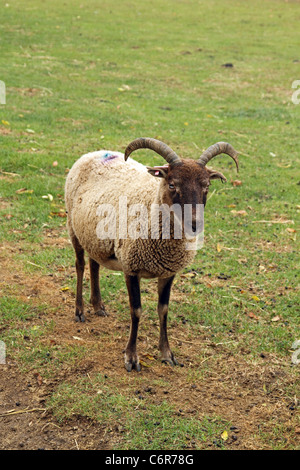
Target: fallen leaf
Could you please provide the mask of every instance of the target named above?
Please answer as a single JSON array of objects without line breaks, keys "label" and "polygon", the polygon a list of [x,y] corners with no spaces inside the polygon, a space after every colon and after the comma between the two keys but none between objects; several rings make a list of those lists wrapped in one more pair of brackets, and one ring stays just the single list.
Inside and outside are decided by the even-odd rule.
[{"label": "fallen leaf", "polygon": [[52,212],[51,211],[50,216],[63,217],[63,218],[66,217],[67,217],[67,216],[66,212]]},{"label": "fallen leaf", "polygon": [[63,287],[62,286],[61,291],[65,291],[69,290],[69,287]]},{"label": "fallen leaf", "polygon": [[285,231],[287,231],[291,233],[295,233],[296,231],[297,230],[289,227],[285,229],[287,230]]},{"label": "fallen leaf", "polygon": [[241,210],[237,211],[236,210],[232,210],[231,213],[235,216],[247,216],[248,214],[245,210]]},{"label": "fallen leaf", "polygon": [[235,188],[237,186],[241,186],[242,185],[242,181],[238,180],[234,180],[233,182],[232,180],[232,184]]},{"label": "fallen leaf", "polygon": [[213,285],[207,282],[206,281],[205,286],[212,289],[213,287]]},{"label": "fallen leaf", "polygon": [[4,120],[1,121],[3,125],[10,126],[10,123],[8,121]]},{"label": "fallen leaf", "polygon": [[254,314],[253,312],[249,312],[247,315],[248,317],[256,320],[259,320],[259,317]]},{"label": "fallen leaf", "polygon": [[32,134],[33,134],[36,132],[32,129],[28,129],[30,128],[26,129],[26,132]]},{"label": "fallen leaf", "polygon": [[276,164],[276,165],[281,168],[287,168],[291,167],[291,164],[279,163]]},{"label": "fallen leaf", "polygon": [[46,194],[48,195],[43,195],[42,198],[46,199],[50,199],[48,200],[53,201],[53,196],[50,194]]},{"label": "fallen leaf", "polygon": [[73,338],[73,339],[81,341],[85,341],[81,338],[76,336],[72,336]]},{"label": "fallen leaf", "polygon": [[150,368],[152,366],[148,364],[142,360],[141,360],[139,361],[142,366],[148,368]]},{"label": "fallen leaf", "polygon": [[122,85],[122,87],[120,87],[119,86],[118,91],[122,92],[131,90],[131,88],[127,85]]},{"label": "fallen leaf", "polygon": [[151,355],[148,353],[145,354],[143,354],[143,357],[148,358],[148,359],[153,361],[154,360],[156,359]]},{"label": "fallen leaf", "polygon": [[16,194],[20,194],[24,193],[31,194],[35,191],[33,190],[29,190],[26,188],[21,188],[17,190],[16,189]]},{"label": "fallen leaf", "polygon": [[276,322],[280,320],[281,319],[280,316],[276,315],[278,316],[273,317],[271,320],[272,322]]},{"label": "fallen leaf", "polygon": [[43,384],[43,380],[40,374],[38,373],[36,373],[34,374],[37,380],[38,385],[41,386]]},{"label": "fallen leaf", "polygon": [[225,430],[221,435],[222,440],[226,441],[228,438],[228,432]]},{"label": "fallen leaf", "polygon": [[180,277],[187,278],[194,278],[196,276],[196,272],[187,272],[189,273],[184,273],[180,275]]},{"label": "fallen leaf", "polygon": [[220,244],[218,242],[217,245],[217,251],[220,252],[221,252],[222,248]]},{"label": "fallen leaf", "polygon": [[258,302],[259,300],[260,302],[259,296],[258,298],[255,294],[254,296],[253,294],[252,299]]}]

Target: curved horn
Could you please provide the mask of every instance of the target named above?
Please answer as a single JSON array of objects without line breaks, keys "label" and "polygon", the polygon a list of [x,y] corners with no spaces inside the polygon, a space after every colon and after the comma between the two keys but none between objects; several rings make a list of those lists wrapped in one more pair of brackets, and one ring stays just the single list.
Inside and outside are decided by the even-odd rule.
[{"label": "curved horn", "polygon": [[170,165],[175,165],[181,162],[180,158],[169,146],[162,142],[153,138],[137,138],[128,145],[125,151],[125,155],[124,157],[126,161],[131,153],[136,150],[142,148],[147,148],[152,150],[163,157]]},{"label": "curved horn", "polygon": [[239,166],[237,157],[238,153],[229,143],[223,142],[219,142],[212,145],[207,149],[206,149],[200,157],[198,161],[202,166],[204,166],[214,157],[223,153],[229,155],[235,162],[237,168],[237,172],[239,170]]}]

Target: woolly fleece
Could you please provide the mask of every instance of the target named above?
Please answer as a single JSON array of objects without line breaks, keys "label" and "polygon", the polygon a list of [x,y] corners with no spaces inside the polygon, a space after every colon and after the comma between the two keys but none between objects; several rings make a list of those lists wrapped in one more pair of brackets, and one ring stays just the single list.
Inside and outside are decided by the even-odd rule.
[{"label": "woolly fleece", "polygon": [[171,276],[191,263],[196,253],[195,250],[186,250],[186,239],[155,240],[149,235],[148,239],[136,238],[119,239],[117,229],[117,238],[101,240],[97,235],[97,226],[100,220],[96,209],[102,204],[110,204],[114,206],[116,214],[116,227],[119,228],[119,196],[127,197],[128,206],[134,204],[143,204],[147,209],[149,215],[152,203],[160,204],[160,190],[166,184],[164,178],[157,178],[150,175],[146,167],[130,158],[125,162],[123,153],[102,150],[83,155],[72,167],[67,177],[65,189],[65,199],[67,211],[69,235],[72,241],[76,237],[83,249],[87,251],[90,257],[102,265],[110,269],[122,271],[127,274],[148,278],[159,277],[165,278]]}]

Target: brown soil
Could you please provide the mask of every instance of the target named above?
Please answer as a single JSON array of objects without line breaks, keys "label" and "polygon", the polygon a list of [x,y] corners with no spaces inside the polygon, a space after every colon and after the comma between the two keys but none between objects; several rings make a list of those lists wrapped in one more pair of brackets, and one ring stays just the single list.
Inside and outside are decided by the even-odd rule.
[{"label": "brown soil", "polygon": [[[278,435],[278,442],[287,448],[299,446],[299,428],[296,423],[297,398],[287,396],[285,391],[292,388],[293,377],[288,368],[272,355],[258,358],[256,363],[247,361],[247,351],[240,351],[233,355],[225,344],[213,345],[203,329],[203,334],[190,342],[182,325],[170,324],[169,332],[170,340],[176,347],[184,367],[171,368],[160,363],[157,347],[158,334],[156,326],[147,324],[147,317],[141,327],[138,346],[140,357],[148,367],[143,367],[141,374],[144,379],[142,387],[135,371],[128,374],[123,365],[123,351],[128,337],[129,317],[127,322],[121,321],[114,311],[109,317],[101,318],[88,314],[86,324],[74,323],[74,293],[62,290],[66,274],[75,276],[74,268],[48,275],[27,274],[11,259],[18,248],[11,244],[4,244],[0,250],[1,278],[2,286],[13,291],[21,300],[39,305],[48,305],[47,314],[40,313],[34,320],[34,325],[42,325],[52,319],[55,325],[51,337],[43,339],[49,345],[83,344],[90,347],[90,355],[72,367],[63,365],[56,377],[50,379],[42,377],[37,369],[21,374],[17,362],[8,355],[6,365],[0,365],[0,449],[111,449],[122,439],[122,431],[117,427],[111,433],[111,423],[98,423],[81,416],[75,416],[63,424],[59,423],[46,406],[46,402],[58,385],[65,381],[102,373],[107,375],[110,382],[127,396],[134,396],[136,392],[145,397],[150,397],[157,404],[168,399],[182,416],[218,415],[231,422],[233,427],[225,444],[228,449],[249,449],[268,448],[267,439],[262,441],[258,435],[271,434],[274,426],[285,428],[285,435]],[[45,244],[61,247],[68,243],[64,238],[50,235],[45,237]],[[205,349],[206,357],[201,363],[195,354],[201,348]],[[120,293],[122,304],[127,305],[126,295]],[[28,348],[34,347],[29,339]]]}]

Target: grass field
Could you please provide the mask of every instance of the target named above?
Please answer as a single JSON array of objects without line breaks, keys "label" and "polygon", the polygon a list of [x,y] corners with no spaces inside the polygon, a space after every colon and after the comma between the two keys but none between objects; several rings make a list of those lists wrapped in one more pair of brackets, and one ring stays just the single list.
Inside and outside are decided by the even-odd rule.
[{"label": "grass field", "polygon": [[[300,2],[275,0],[251,1],[216,0],[90,1],[0,1],[0,80],[6,84],[6,104],[0,104],[0,282],[0,340],[6,344],[6,364],[0,366],[0,448],[96,449],[299,449],[300,433],[299,410],[299,364],[292,363],[293,343],[300,339],[299,288],[299,147],[300,105],[293,102],[292,82],[300,79],[299,28]],[[101,279],[102,294],[111,315],[107,318],[94,318],[91,312],[85,324],[74,323],[75,261],[65,226],[64,181],[69,168],[82,154],[102,148],[123,151],[129,142],[140,135],[161,139],[182,156],[197,159],[203,150],[216,141],[228,141],[239,151],[240,172],[237,176],[229,158],[216,158],[212,166],[225,174],[229,183],[213,182],[205,212],[205,243],[192,266],[177,276],[171,298],[169,328],[171,346],[183,367],[171,368],[161,364],[158,349],[158,321],[156,311],[156,281],[143,281],[143,313],[138,346],[143,365],[141,373],[127,373],[122,363],[130,319],[124,276],[103,269]],[[146,165],[158,164],[163,160],[152,152],[140,151],[134,157]],[[85,297],[88,309],[88,276],[86,272]]]}]

